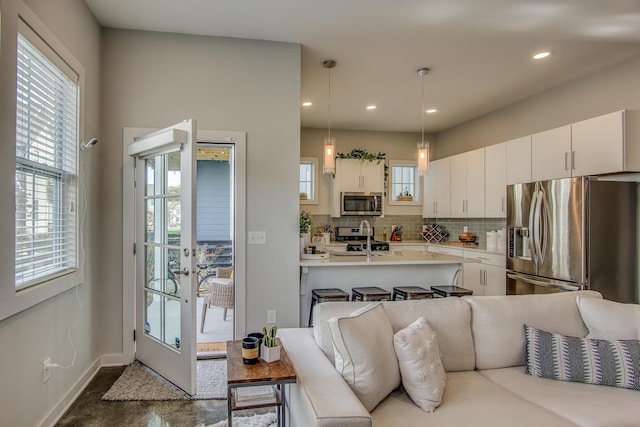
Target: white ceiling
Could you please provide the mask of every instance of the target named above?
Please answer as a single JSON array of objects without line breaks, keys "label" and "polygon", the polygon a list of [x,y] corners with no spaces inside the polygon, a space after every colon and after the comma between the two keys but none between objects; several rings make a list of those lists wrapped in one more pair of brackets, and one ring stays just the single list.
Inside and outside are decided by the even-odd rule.
[{"label": "white ceiling", "polygon": [[[313,107],[301,107],[302,126],[326,128],[328,117],[328,72],[321,64],[326,59],[334,59],[338,64],[331,72],[332,95],[331,106],[332,128],[404,131],[420,131],[420,79],[415,73],[419,67],[429,67],[431,72],[425,79],[425,105],[439,108],[439,113],[425,115],[426,132],[438,132],[555,86],[640,54],[640,0],[274,0],[85,0],[102,26],[106,27],[233,37],[299,43],[302,51],[301,101],[313,101]],[[552,49],[554,53],[547,61],[533,62],[529,54],[540,49]],[[378,108],[372,111],[365,110],[366,104],[376,104]]]}]

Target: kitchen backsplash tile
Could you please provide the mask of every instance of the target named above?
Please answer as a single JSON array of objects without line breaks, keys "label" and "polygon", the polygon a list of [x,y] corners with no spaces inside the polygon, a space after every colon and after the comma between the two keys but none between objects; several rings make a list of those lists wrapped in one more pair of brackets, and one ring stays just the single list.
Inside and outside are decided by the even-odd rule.
[{"label": "kitchen backsplash tile", "polygon": [[383,233],[387,232],[387,239],[389,239],[392,231],[392,226],[397,225],[403,226],[403,240],[421,240],[420,232],[422,231],[423,218],[419,215],[386,215],[383,217],[371,217],[367,216],[359,217],[351,217],[331,218],[330,215],[312,215],[312,222],[311,231],[316,232],[317,228],[325,224],[330,224],[333,230],[336,227],[358,227],[362,220],[366,219],[375,230],[375,239],[382,240]]},{"label": "kitchen backsplash tile", "polygon": [[469,218],[465,219],[459,218],[444,219],[428,218],[424,218],[424,224],[435,223],[444,226],[449,234],[448,241],[458,242],[457,236],[463,232],[465,226],[468,226],[468,231],[478,237],[477,242],[482,246],[486,246],[486,232],[495,231],[506,227],[506,220],[502,218]]}]

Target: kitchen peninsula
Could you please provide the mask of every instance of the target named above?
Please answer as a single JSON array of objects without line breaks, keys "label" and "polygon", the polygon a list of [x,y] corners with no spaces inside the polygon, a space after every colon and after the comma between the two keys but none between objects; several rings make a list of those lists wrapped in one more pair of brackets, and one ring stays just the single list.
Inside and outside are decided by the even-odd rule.
[{"label": "kitchen peninsula", "polygon": [[311,302],[311,290],[321,288],[338,288],[350,293],[353,287],[368,286],[377,286],[391,292],[394,286],[420,286],[428,289],[432,285],[451,285],[455,283],[464,263],[477,261],[451,255],[424,251],[410,250],[395,250],[388,252],[373,252],[370,262],[364,253],[357,255],[343,255],[343,251],[335,251],[328,259],[316,260],[300,260],[300,325],[304,326],[308,324]]}]

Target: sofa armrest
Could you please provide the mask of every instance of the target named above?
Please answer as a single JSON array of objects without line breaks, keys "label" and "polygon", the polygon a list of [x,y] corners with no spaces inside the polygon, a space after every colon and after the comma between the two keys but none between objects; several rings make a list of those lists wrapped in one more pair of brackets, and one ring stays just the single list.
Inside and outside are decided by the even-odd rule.
[{"label": "sofa armrest", "polygon": [[327,427],[347,425],[357,427],[372,427],[372,417],[364,407],[351,389],[317,345],[314,338],[312,328],[286,328],[277,330],[279,337],[297,373],[297,383],[288,387],[289,413],[292,426],[310,426]]}]

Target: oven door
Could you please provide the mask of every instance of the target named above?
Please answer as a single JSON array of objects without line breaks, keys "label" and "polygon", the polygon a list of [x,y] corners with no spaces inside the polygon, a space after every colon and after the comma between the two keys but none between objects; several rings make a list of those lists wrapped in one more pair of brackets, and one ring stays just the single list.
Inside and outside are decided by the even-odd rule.
[{"label": "oven door", "polygon": [[341,194],[341,215],[346,216],[382,216],[382,195],[379,193],[371,193],[367,194],[363,193],[353,193],[345,192]]},{"label": "oven door", "polygon": [[561,292],[581,290],[586,287],[574,282],[568,282],[546,278],[538,276],[533,276],[515,272],[507,269],[506,295],[540,294],[555,293]]}]

